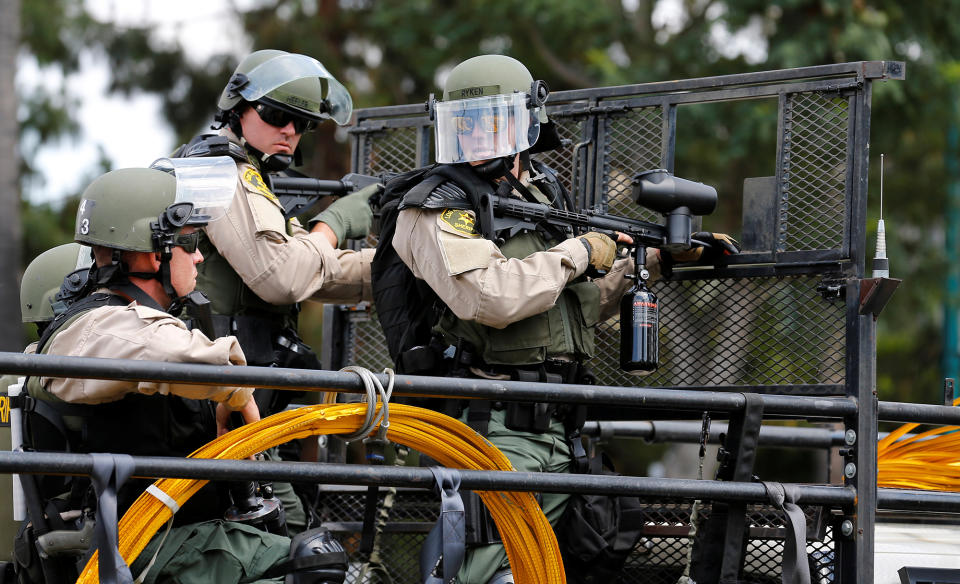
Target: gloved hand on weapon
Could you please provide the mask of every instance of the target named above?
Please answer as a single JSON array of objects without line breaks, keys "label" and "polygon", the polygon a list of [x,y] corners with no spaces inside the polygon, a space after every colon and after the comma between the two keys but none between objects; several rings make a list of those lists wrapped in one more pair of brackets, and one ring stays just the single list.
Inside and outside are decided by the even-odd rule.
[{"label": "gloved hand on weapon", "polygon": [[335,201],[311,220],[312,231],[317,231],[320,223],[327,225],[335,236],[338,244],[347,239],[363,238],[370,232],[373,217],[372,210],[368,202],[371,196],[380,192],[383,188],[382,184],[376,183],[345,196],[341,197]]},{"label": "gloved hand on weapon", "polygon": [[617,248],[617,243],[607,235],[597,232],[589,232],[578,237],[588,252],[588,260],[589,266],[585,274],[591,277],[601,276],[607,273],[611,268],[616,258]]},{"label": "gloved hand on weapon", "polygon": [[741,252],[741,246],[732,236],[723,233],[701,232],[696,232],[691,235],[691,240],[705,245],[697,245],[688,250],[668,254],[674,263],[682,263],[695,262],[701,264],[713,264],[720,258],[727,255],[735,255]]}]

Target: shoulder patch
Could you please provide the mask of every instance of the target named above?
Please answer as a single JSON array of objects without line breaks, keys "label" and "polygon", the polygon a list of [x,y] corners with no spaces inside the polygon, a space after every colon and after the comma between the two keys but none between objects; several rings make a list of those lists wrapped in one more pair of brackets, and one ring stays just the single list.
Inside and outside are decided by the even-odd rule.
[{"label": "shoulder patch", "polygon": [[242,177],[242,181],[247,188],[262,195],[271,201],[279,205],[280,203],[275,194],[270,191],[262,177],[258,171],[251,167],[247,167],[244,171]]},{"label": "shoulder patch", "polygon": [[473,215],[467,210],[453,209],[445,209],[441,214],[440,219],[458,233],[469,236],[480,236],[476,230],[476,221]]}]

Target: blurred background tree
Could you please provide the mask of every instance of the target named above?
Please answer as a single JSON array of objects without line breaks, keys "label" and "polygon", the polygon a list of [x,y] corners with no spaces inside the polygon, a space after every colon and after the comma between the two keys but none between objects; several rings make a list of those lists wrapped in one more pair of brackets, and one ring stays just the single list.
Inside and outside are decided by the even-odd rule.
[{"label": "blurred background tree", "polygon": [[[421,102],[438,89],[443,74],[461,60],[480,53],[505,53],[519,59],[555,90],[678,79],[861,60],[905,60],[907,82],[875,84],[873,100],[870,229],[878,214],[879,153],[886,153],[884,214],[893,276],[905,279],[880,321],[878,377],[881,399],[938,402],[944,373],[941,364],[945,326],[944,307],[958,300],[946,292],[945,278],[957,250],[945,248],[948,185],[959,179],[948,172],[948,129],[957,123],[951,96],[960,41],[960,2],[912,6],[890,0],[693,1],[689,0],[476,0],[451,3],[435,0],[263,0],[248,9],[233,8],[253,49],[273,48],[313,55],[349,87],[357,107]],[[122,93],[148,92],[161,96],[165,115],[181,143],[209,127],[219,93],[238,59],[225,53],[197,65],[187,58],[192,48],[160,43],[147,28],[116,27],[90,18],[79,0],[24,1],[22,50],[66,71],[76,67],[78,47],[97,48],[109,62],[113,90]],[[716,185],[720,193],[740,193],[743,177],[769,175],[776,133],[768,115],[733,107],[689,111],[678,133],[677,172]],[[65,95],[21,96],[21,135],[33,134],[40,142],[75,131]],[[304,140],[306,174],[336,178],[349,170],[348,134],[329,123]],[[70,206],[43,208],[24,204],[24,225],[29,231],[24,259],[68,238],[73,221]],[[30,151],[20,172],[30,178]],[[110,166],[107,159],[91,175]],[[320,329],[307,321],[305,330]],[[725,148],[715,148],[719,136]]]}]

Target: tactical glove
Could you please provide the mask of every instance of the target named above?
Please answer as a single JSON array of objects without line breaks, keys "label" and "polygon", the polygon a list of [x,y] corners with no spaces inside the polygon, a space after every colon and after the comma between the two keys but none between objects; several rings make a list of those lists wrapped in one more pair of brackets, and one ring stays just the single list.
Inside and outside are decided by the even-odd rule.
[{"label": "tactical glove", "polygon": [[350,194],[339,198],[311,220],[310,225],[320,222],[327,224],[336,235],[338,243],[342,243],[346,239],[364,238],[370,231],[373,217],[372,210],[368,202],[371,196],[379,192],[384,188],[380,183],[370,185]]},{"label": "tactical glove", "polygon": [[706,246],[697,246],[685,251],[670,253],[671,259],[677,263],[696,262],[702,264],[714,264],[716,260],[725,255],[737,255],[740,251],[742,246],[732,237],[724,233],[696,232],[691,235],[691,239],[703,242]]},{"label": "tactical glove", "polygon": [[596,232],[589,232],[578,237],[588,251],[588,257],[589,267],[586,274],[593,277],[605,274],[612,266],[616,257],[617,246],[615,241],[606,235]]}]

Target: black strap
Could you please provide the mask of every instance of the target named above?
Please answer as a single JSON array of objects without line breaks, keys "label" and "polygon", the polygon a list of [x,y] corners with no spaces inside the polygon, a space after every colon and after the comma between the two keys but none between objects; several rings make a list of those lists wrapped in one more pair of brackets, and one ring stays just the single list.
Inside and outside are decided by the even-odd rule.
[{"label": "black strap", "polygon": [[[370,485],[367,490],[365,501],[363,524],[359,552],[369,554],[373,551],[375,540],[375,523],[379,499],[379,490],[377,485]],[[386,445],[385,441],[375,438],[365,438],[363,442],[367,452],[366,456],[368,464],[379,466],[384,465],[384,450]]]},{"label": "black strap", "polygon": [[[23,411],[28,422],[28,429],[30,425],[29,418],[29,414],[35,414],[39,416],[56,429],[62,438],[66,452],[71,452],[70,439],[69,435],[63,420],[63,415],[69,415],[72,410],[79,416],[81,411],[85,414],[89,413],[88,406],[73,406],[70,404],[57,404],[64,407],[62,409],[55,407],[51,404],[40,399],[34,398],[28,395],[22,395]],[[28,438],[32,443],[33,437],[32,432]]]},{"label": "black strap", "polygon": [[[141,305],[165,312],[165,309],[142,289],[129,282],[110,284],[109,288],[114,291],[124,294]],[[147,277],[156,275],[157,274],[134,274],[132,273],[128,275],[134,275],[138,277]]]},{"label": "black strap", "polygon": [[[437,482],[436,486],[441,498],[441,513],[437,522],[428,535],[421,549],[420,565],[423,584],[443,584],[452,582],[459,570],[465,554],[464,506],[459,492],[460,476],[458,470],[441,467],[429,467]],[[442,576],[437,575],[437,568],[442,568]]]},{"label": "black strap", "polygon": [[133,584],[133,579],[130,570],[120,553],[118,547],[118,534],[117,491],[130,476],[135,468],[132,457],[128,455],[106,454],[91,454],[93,458],[93,471],[91,476],[98,498],[95,532],[99,557],[99,579],[102,584]]},{"label": "black strap", "polygon": [[806,551],[806,518],[801,508],[795,503],[796,497],[795,487],[776,482],[762,482],[773,505],[784,512],[786,520],[786,535],[782,563],[782,584],[810,584],[811,580]]},{"label": "black strap", "polygon": [[467,425],[481,435],[486,436],[488,429],[492,404],[490,400],[471,400],[469,403],[469,408],[467,416]]}]

